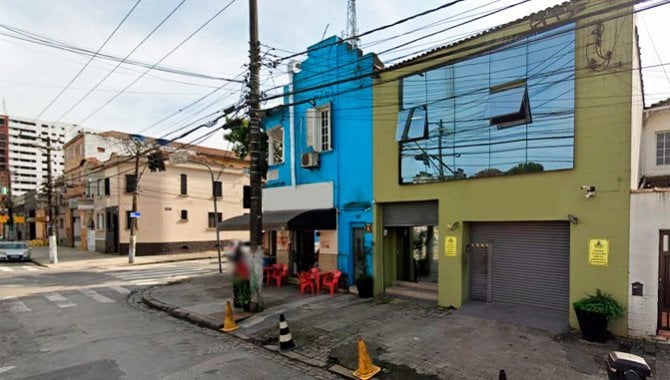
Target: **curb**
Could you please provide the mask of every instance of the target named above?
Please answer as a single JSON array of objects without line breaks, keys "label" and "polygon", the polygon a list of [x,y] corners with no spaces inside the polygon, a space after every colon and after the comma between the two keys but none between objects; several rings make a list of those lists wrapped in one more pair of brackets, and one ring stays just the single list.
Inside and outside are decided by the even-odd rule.
[{"label": "curb", "polygon": [[[159,261],[147,262],[135,263],[131,264],[127,263],[120,264],[117,266],[133,266],[152,265],[165,263],[169,263],[191,261],[217,259],[218,259],[218,255],[213,255],[215,256],[210,256],[194,258],[186,258],[165,260]],[[58,264],[45,263],[31,258],[31,262],[41,267],[50,268],[58,266]],[[227,260],[222,256],[222,263],[227,263]],[[69,263],[75,261],[66,261],[60,263]],[[91,266],[96,266],[95,264]],[[109,256],[113,257],[112,255]]]},{"label": "curb", "polygon": [[[141,300],[146,305],[150,307],[164,312],[176,318],[181,319],[199,326],[215,330],[220,332],[224,324],[217,319],[190,312],[177,306],[166,303],[155,298],[149,294],[152,288],[148,288],[140,293]],[[243,341],[253,343],[262,348],[270,352],[276,353],[288,359],[297,361],[310,366],[331,372],[340,376],[348,378],[354,378],[349,374],[353,371],[338,365],[328,365],[328,364],[291,351],[280,351],[278,347],[272,346],[260,345],[252,338],[240,332],[234,332],[227,335]],[[161,286],[169,286],[170,283]]]}]

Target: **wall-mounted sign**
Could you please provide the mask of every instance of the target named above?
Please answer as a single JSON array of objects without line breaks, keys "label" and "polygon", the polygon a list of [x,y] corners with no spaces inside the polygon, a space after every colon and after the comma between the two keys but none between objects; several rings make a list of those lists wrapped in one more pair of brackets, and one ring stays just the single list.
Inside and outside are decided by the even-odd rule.
[{"label": "wall-mounted sign", "polygon": [[130,218],[140,218],[141,214],[140,212],[130,212]]},{"label": "wall-mounted sign", "polygon": [[457,238],[454,236],[446,236],[445,239],[445,254],[446,256],[450,256],[452,257],[457,256]]},{"label": "wall-mounted sign", "polygon": [[15,224],[24,224],[25,222],[25,217],[23,216],[14,216],[13,219]]},{"label": "wall-mounted sign", "polygon": [[609,240],[605,239],[589,239],[589,255],[588,259],[590,265],[599,266],[608,266],[609,244]]},{"label": "wall-mounted sign", "polygon": [[372,232],[372,224],[365,224],[365,232]]}]

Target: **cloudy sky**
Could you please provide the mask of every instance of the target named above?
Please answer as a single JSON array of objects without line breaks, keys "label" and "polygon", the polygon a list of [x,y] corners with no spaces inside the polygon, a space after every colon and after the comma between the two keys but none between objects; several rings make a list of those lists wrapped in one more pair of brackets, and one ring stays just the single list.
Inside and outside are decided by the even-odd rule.
[{"label": "cloudy sky", "polygon": [[[109,75],[118,64],[114,61],[95,58],[60,98],[46,108],[89,60],[87,56],[18,39],[16,29],[96,52],[138,0],[2,0],[0,4],[0,93],[8,114],[53,121],[61,120],[100,130],[111,129],[163,137],[193,123],[215,111],[240,101],[242,84],[221,79],[240,79],[248,59],[248,1],[237,0],[173,52],[167,55],[231,1],[227,0],[141,0],[101,52],[121,58],[126,57],[166,16],[175,11],[164,23],[129,56],[131,60],[152,65],[168,55],[159,65],[165,68],[186,71],[188,76],[123,64]],[[364,37],[361,42],[365,51],[380,52],[393,49],[380,57],[387,64],[401,58],[556,4],[556,0],[467,0],[395,27]],[[346,28],[347,0],[259,0],[260,39],[266,61],[300,51],[327,36],[342,33]],[[670,44],[663,43],[669,34],[670,4],[641,14],[638,20],[641,42],[644,78],[647,104],[670,96],[670,78],[659,64],[670,62]],[[358,31],[363,32],[441,5],[446,1],[358,0]],[[263,88],[268,89],[285,83],[284,67],[273,69],[265,67],[262,72]],[[443,32],[435,33],[473,17],[505,7],[509,8],[485,19]],[[221,135],[216,133],[203,143],[208,146],[226,148]],[[418,38],[422,39],[401,48],[396,48],[399,44]],[[200,78],[189,74],[206,74],[214,79]],[[134,82],[124,93],[111,100],[120,91]]]}]

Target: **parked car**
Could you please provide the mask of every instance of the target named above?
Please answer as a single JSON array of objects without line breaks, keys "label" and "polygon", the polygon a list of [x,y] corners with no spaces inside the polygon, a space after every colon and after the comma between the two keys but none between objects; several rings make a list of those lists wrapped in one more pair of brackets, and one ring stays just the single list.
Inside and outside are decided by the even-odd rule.
[{"label": "parked car", "polygon": [[26,261],[30,260],[31,252],[31,248],[24,242],[20,242],[0,241],[0,260],[21,260]]}]

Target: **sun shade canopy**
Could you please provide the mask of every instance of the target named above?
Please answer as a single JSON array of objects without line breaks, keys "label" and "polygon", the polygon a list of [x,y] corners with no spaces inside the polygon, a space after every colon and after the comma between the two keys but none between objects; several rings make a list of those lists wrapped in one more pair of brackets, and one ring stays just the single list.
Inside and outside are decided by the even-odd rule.
[{"label": "sun shade canopy", "polygon": [[[308,229],[331,230],[336,229],[336,209],[295,210],[267,211],[262,213],[263,230],[299,230]],[[249,229],[250,214],[244,214],[223,221],[218,224],[219,231],[240,231]]]}]

